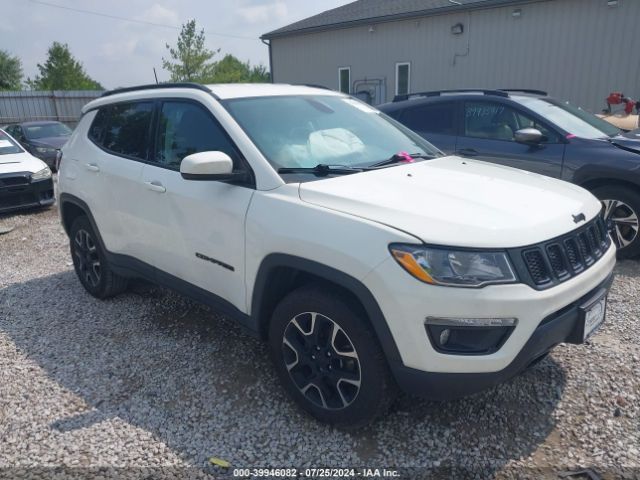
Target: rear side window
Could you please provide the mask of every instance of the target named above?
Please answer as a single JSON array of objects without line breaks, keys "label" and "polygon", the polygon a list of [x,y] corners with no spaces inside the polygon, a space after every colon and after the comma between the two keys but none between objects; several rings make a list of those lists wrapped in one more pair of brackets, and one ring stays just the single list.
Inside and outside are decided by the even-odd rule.
[{"label": "rear side window", "polygon": [[100,109],[93,122],[89,132],[89,137],[99,145],[113,153],[146,161],[149,156],[149,139],[151,122],[154,106],[153,102],[133,102],[107,106]]},{"label": "rear side window", "polygon": [[206,151],[222,151],[231,157],[237,166],[237,155],[231,142],[222,128],[212,117],[210,113],[203,108],[190,102],[172,101],[166,101],[162,106],[159,117],[155,161],[168,168],[178,169],[183,158],[194,153]]},{"label": "rear side window", "polygon": [[455,135],[455,105],[452,101],[445,103],[438,103],[413,107],[406,110],[402,115],[401,122],[411,129],[417,132],[423,132],[447,135]]}]

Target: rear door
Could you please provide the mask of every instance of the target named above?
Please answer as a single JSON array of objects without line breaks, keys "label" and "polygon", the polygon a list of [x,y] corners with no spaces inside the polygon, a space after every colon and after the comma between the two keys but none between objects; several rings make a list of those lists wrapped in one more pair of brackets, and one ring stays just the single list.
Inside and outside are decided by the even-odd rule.
[{"label": "rear door", "polygon": [[457,104],[453,101],[442,101],[444,102],[425,103],[407,108],[399,115],[399,121],[426,139],[441,150],[448,154],[453,154],[456,149],[456,142],[457,130],[456,132]]},{"label": "rear door", "polygon": [[153,100],[118,103],[100,108],[89,129],[88,136],[95,146],[93,152],[80,159],[82,174],[86,181],[84,188],[100,190],[86,193],[87,198],[97,198],[101,200],[90,206],[106,245],[110,251],[143,259],[146,252],[144,226],[141,222],[145,215],[141,201],[144,190],[140,183],[144,163],[149,159],[152,121],[155,104]]},{"label": "rear door", "polygon": [[[527,113],[508,104],[492,100],[480,99],[465,101],[460,135],[457,140],[456,151],[458,155],[522,169],[549,176],[559,178],[561,175],[565,146],[563,139],[554,129]],[[536,128],[541,131],[544,137],[539,145],[527,145],[516,142],[514,137],[515,131],[528,127]]]}]

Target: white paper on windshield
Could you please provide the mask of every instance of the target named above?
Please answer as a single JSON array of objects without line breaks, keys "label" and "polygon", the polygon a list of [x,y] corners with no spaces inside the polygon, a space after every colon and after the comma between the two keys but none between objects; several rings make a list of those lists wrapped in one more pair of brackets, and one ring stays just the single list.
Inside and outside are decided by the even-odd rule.
[{"label": "white paper on windshield", "polygon": [[355,100],[351,98],[344,98],[343,101],[344,102],[358,109],[367,113],[377,113],[377,110],[357,100]]},{"label": "white paper on windshield", "polygon": [[343,156],[361,152],[365,149],[364,144],[361,139],[351,132],[343,128],[334,128],[317,131],[310,134],[308,143],[310,152],[312,157],[322,163]]},{"label": "white paper on windshield", "polygon": [[14,145],[10,142],[11,141],[5,140],[0,139],[0,148],[4,148],[11,147]]}]

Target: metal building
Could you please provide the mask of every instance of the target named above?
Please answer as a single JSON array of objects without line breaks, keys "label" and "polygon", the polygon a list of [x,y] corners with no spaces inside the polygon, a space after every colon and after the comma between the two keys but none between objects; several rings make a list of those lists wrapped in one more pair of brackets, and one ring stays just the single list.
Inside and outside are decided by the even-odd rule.
[{"label": "metal building", "polygon": [[605,106],[604,98],[612,91],[620,91],[633,98],[640,98],[640,36],[637,31],[640,18],[640,0],[360,0],[300,21],[263,35],[262,39],[269,44],[271,70],[274,82],[317,84],[356,95],[375,104],[391,100],[395,94],[440,89],[467,88],[524,88],[545,90],[555,97],[569,100],[596,113]]}]

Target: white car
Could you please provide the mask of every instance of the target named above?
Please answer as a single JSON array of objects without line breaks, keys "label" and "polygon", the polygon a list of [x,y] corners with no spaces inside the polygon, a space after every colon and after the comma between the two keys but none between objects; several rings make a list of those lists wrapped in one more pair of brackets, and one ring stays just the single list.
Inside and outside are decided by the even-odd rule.
[{"label": "white car", "polygon": [[9,135],[4,131],[0,129],[0,214],[16,210],[51,206],[55,201],[52,173],[47,165],[27,152]]},{"label": "white car", "polygon": [[80,123],[63,150],[59,176],[61,221],[68,232],[75,269],[85,290],[101,299],[124,291],[129,277],[144,277],[220,309],[269,343],[273,362],[284,387],[299,404],[318,419],[334,424],[356,426],[365,424],[385,410],[399,389],[436,399],[452,398],[479,391],[516,375],[561,342],[582,343],[602,324],[616,253],[601,219],[599,200],[580,187],[532,173],[443,154],[426,141],[369,106],[341,93],[306,86],[164,84],[112,91],[86,105]]}]

